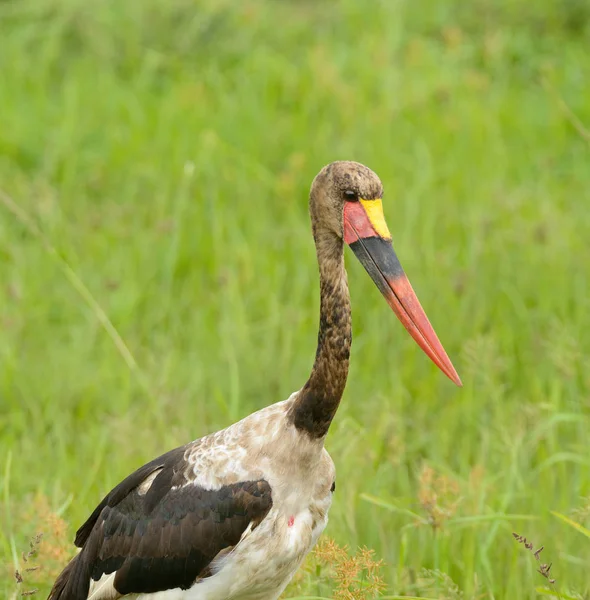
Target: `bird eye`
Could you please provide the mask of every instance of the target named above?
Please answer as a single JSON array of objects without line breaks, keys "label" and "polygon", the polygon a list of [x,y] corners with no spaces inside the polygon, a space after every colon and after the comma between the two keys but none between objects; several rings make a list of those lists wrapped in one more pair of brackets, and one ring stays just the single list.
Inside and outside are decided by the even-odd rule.
[{"label": "bird eye", "polygon": [[347,190],[343,193],[345,200],[350,201],[354,201],[358,200],[358,196],[357,193],[351,190]]}]

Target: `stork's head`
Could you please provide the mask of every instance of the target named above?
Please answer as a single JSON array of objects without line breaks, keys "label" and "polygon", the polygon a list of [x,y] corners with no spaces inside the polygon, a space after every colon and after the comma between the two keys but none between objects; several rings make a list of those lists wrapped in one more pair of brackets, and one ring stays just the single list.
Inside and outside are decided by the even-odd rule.
[{"label": "stork's head", "polygon": [[390,232],[385,220],[382,206],[383,186],[378,176],[366,166],[352,161],[336,161],[324,167],[313,181],[310,198],[310,211],[317,244],[323,244],[320,233],[336,236],[349,245],[406,329],[422,349],[441,370],[455,383],[460,386],[461,381],[421,306],[393,249]]}]

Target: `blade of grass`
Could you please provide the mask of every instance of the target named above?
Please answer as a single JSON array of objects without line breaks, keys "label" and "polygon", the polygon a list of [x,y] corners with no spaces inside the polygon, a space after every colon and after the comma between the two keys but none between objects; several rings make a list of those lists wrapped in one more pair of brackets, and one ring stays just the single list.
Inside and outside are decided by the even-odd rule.
[{"label": "blade of grass", "polygon": [[550,511],[553,515],[579,532],[588,538],[590,538],[590,530],[566,516],[560,513],[554,511]]},{"label": "blade of grass", "polygon": [[146,378],[130,350],[106,313],[80,278],[67,262],[59,253],[55,247],[30,216],[21,208],[17,204],[11,196],[4,191],[0,189],[0,201],[4,206],[26,229],[32,235],[40,241],[46,251],[59,266],[71,285],[87,304],[101,325],[112,341],[130,370],[134,375],[142,388],[148,396],[152,395]]},{"label": "blade of grass", "polygon": [[359,495],[362,499],[370,503],[395,513],[404,514],[420,521],[421,522],[426,523],[426,520],[422,516],[407,509],[400,508],[386,501],[376,497],[368,494],[363,493]]},{"label": "blade of grass", "polygon": [[536,593],[547,596],[550,596],[555,598],[559,598],[563,600],[580,600],[581,596],[572,596],[565,593],[538,586],[535,589]]}]

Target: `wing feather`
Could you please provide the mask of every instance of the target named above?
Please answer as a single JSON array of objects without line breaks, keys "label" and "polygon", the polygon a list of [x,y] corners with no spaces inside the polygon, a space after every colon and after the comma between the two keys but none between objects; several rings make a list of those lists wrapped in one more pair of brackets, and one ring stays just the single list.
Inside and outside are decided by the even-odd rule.
[{"label": "wing feather", "polygon": [[76,535],[76,544],[83,548],[63,572],[48,600],[87,600],[91,580],[102,583],[97,587],[93,583],[92,600],[104,600],[134,593],[151,593],[175,588],[188,589],[197,579],[211,573],[210,565],[217,555],[229,552],[247,529],[256,527],[272,507],[271,488],[265,480],[243,481],[212,490],[205,489],[188,480],[185,473],[191,472],[185,460],[187,446],[172,451],[140,468],[117,486],[105,497]]}]

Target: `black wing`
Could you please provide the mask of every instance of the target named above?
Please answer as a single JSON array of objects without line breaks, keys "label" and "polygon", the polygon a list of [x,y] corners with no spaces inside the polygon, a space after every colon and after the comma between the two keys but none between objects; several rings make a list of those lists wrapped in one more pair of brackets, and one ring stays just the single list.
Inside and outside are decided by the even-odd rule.
[{"label": "black wing", "polygon": [[[205,490],[188,481],[185,476],[188,466],[184,457],[187,447],[181,447],[170,452],[140,468],[112,490],[97,507],[88,520],[77,532],[75,543],[82,549],[58,578],[48,600],[87,600],[91,578],[98,581],[103,575],[115,572],[114,587],[121,594],[157,592],[175,588],[188,589],[199,576],[207,576],[210,562],[223,550],[236,545],[249,525],[257,526],[272,507],[271,488],[265,480],[241,482],[225,486],[217,490]],[[139,487],[151,475],[153,479],[146,492]]]}]

